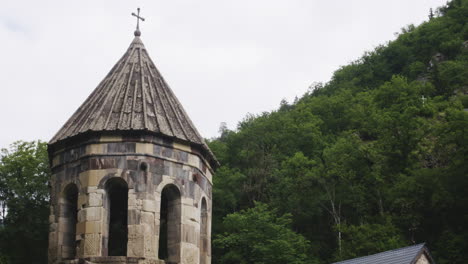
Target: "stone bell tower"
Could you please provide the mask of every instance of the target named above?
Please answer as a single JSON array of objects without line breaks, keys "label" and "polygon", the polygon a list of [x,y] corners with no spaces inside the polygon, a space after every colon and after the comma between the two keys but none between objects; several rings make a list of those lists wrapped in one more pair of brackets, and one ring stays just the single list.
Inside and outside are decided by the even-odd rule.
[{"label": "stone bell tower", "polygon": [[51,184],[49,247],[49,263],[117,263],[154,264],[158,263],[204,264],[211,263],[211,251],[210,247],[212,200],[212,182],[213,170],[218,166],[218,162],[200,135],[170,88],[155,66],[140,38],[141,33],[138,28],[128,50],[86,100],[50,141],[48,147],[52,173]]}]

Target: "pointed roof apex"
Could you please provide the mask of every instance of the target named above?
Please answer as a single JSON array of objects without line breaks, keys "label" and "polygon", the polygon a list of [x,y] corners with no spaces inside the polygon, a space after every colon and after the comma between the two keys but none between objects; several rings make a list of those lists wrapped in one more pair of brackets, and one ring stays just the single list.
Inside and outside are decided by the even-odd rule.
[{"label": "pointed roof apex", "polygon": [[131,43],[129,47],[129,49],[134,48],[136,48],[137,45],[139,48],[145,49],[144,45],[140,37],[139,36],[135,36]]},{"label": "pointed roof apex", "polygon": [[151,59],[139,36],[135,36],[126,52],[91,94],[50,141],[51,145],[88,132],[115,131],[138,131],[161,135],[199,146],[204,150],[211,160],[217,164],[216,159],[195,127],[179,101],[162,76]]}]

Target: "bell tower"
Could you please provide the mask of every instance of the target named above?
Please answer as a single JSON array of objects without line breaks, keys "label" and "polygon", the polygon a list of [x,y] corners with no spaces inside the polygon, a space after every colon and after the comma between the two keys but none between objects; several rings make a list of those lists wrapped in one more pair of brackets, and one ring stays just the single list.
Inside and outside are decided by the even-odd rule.
[{"label": "bell tower", "polygon": [[[141,33],[138,27],[134,38],[126,52],[92,93],[49,142],[48,151],[52,170],[50,198],[49,264],[62,263],[115,263],[154,264],[159,263],[204,264],[211,263],[211,248],[212,176],[219,164],[168,85],[154,64],[140,38]],[[142,19],[138,11],[137,20]]]}]

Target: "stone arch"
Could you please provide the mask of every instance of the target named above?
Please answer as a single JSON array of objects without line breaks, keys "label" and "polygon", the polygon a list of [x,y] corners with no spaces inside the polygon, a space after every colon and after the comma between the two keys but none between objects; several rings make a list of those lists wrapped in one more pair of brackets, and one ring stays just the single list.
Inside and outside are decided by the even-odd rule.
[{"label": "stone arch", "polygon": [[208,233],[208,210],[207,203],[205,197],[203,197],[201,201],[200,212],[200,240],[199,244],[200,252],[200,259],[199,263],[202,264],[206,264],[208,259],[207,257],[209,253],[210,247],[210,243]]},{"label": "stone arch", "polygon": [[159,244],[158,255],[159,259],[164,260],[170,263],[180,263],[181,230],[181,194],[179,188],[173,184],[166,184],[161,192],[160,222],[159,231]]},{"label": "stone arch", "polygon": [[104,235],[104,239],[108,241],[104,244],[105,248],[104,253],[109,256],[127,256],[128,230],[127,222],[128,214],[128,186],[126,181],[120,177],[114,177],[106,180],[104,187],[106,194],[105,205],[104,205],[107,212],[107,231]]},{"label": "stone arch", "polygon": [[120,175],[116,173],[109,173],[104,176],[99,182],[98,185],[98,189],[105,189],[108,181],[114,178],[119,178],[123,180],[127,185],[128,189],[134,189],[134,184],[130,178],[129,179],[127,171],[125,171],[120,174]]},{"label": "stone arch", "polygon": [[78,205],[77,207],[78,199],[78,189],[77,185],[73,183],[68,183],[70,184],[66,185],[59,199],[59,236],[60,254],[62,259],[74,259],[76,255],[77,242],[76,237],[76,229],[77,219]]}]

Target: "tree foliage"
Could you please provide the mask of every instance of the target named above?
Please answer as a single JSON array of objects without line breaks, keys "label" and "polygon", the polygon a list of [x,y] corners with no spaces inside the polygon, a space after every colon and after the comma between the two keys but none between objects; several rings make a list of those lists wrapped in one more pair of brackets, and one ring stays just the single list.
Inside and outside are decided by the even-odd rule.
[{"label": "tree foliage", "polygon": [[47,263],[48,212],[48,202],[49,192],[47,183],[50,177],[46,143],[40,142],[25,142],[19,141],[12,144],[10,149],[2,149],[0,159],[0,208],[2,211],[0,221],[0,263]]},{"label": "tree foliage", "polygon": [[369,254],[426,241],[438,263],[466,263],[468,247],[468,208],[467,181],[468,112],[464,110],[468,104],[468,48],[466,42],[468,38],[468,0],[453,0],[432,13],[430,20],[416,27],[412,25],[404,27],[396,39],[367,52],[358,60],[337,70],[329,83],[319,85],[292,103],[282,102],[278,110],[257,115],[248,115],[233,132],[224,127],[221,136],[208,142],[223,165],[215,177],[214,198],[216,204],[213,218],[214,228],[214,263],[231,263],[235,259],[253,263],[273,261],[267,256],[241,252],[241,244],[234,245],[243,229],[253,234],[241,234],[246,244],[275,237],[261,236],[260,222],[267,226],[276,222],[268,217],[251,224],[259,231],[245,227],[246,215],[260,214],[257,202],[265,203],[279,215],[290,215],[291,224],[283,227],[299,233],[308,241],[307,259],[326,263]]},{"label": "tree foliage", "polygon": [[253,208],[248,209],[228,215],[224,218],[223,225],[225,228],[225,232],[217,236],[215,242],[220,250],[224,253],[218,261],[223,263],[242,264],[252,263],[255,264],[280,264],[287,263],[296,264],[315,263],[307,257],[309,247],[309,242],[301,235],[294,232],[290,229],[291,220],[289,215],[278,216],[276,210],[269,210],[265,204],[260,203],[256,203]]},{"label": "tree foliage", "polygon": [[[213,245],[213,262],[221,264],[240,263],[326,263],[374,253],[415,243],[427,242],[438,264],[467,264],[468,238],[468,164],[465,159],[468,155],[468,81],[468,0],[453,0],[429,14],[430,20],[418,26],[405,26],[396,39],[367,52],[359,59],[337,70],[328,84],[319,84],[292,103],[282,102],[276,111],[247,116],[233,132],[221,125],[219,137],[208,142],[223,166],[217,172],[214,178]],[[8,149],[2,149],[0,158],[0,263],[46,263],[48,218],[48,195],[47,182],[49,178],[46,144],[41,142],[16,142]]]}]

